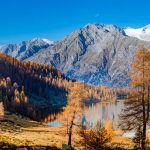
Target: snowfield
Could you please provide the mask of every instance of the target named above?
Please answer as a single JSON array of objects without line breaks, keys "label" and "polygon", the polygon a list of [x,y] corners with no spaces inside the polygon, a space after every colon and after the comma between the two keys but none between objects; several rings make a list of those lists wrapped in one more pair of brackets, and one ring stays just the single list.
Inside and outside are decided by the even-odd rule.
[{"label": "snowfield", "polygon": [[127,35],[133,37],[135,37],[141,40],[148,41],[150,41],[150,25],[147,25],[147,26],[140,28],[136,28],[138,29],[131,28],[129,27],[124,29],[124,30],[126,34]]}]

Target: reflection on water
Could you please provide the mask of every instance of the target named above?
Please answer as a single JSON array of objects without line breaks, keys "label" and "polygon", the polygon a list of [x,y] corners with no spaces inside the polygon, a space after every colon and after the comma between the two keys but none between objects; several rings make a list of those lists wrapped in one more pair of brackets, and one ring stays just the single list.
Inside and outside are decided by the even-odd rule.
[{"label": "reflection on water", "polygon": [[52,126],[58,126],[56,125],[60,123],[55,123],[59,121],[57,121],[61,115],[63,110],[61,109],[56,109],[52,110],[51,108],[47,109],[49,108],[42,110],[41,109],[37,115],[39,116],[36,118],[40,118],[36,121],[39,121],[43,123],[48,124]]},{"label": "reflection on water", "polygon": [[122,135],[125,137],[129,137],[130,138],[135,137],[135,131],[128,131],[130,132],[126,132]]},{"label": "reflection on water", "polygon": [[58,127],[60,126],[60,121],[56,120],[48,123],[49,126]]},{"label": "reflection on water", "polygon": [[[82,118],[82,123],[87,124],[92,127],[98,122],[96,121],[101,121],[105,126],[106,122],[106,121],[110,121],[112,124],[114,129],[118,130],[119,116],[124,106],[123,100],[121,100],[115,103],[100,103],[94,104],[91,106],[83,108],[85,109],[84,114]],[[60,116],[61,118],[61,114],[60,112],[56,112],[58,113],[51,114],[47,116],[44,120],[46,124],[47,122],[49,126],[58,127],[60,126],[61,122],[59,120]],[[133,137],[135,136],[135,132],[133,131],[128,131],[130,132],[126,132],[122,135],[125,137]]]},{"label": "reflection on water", "polygon": [[89,107],[86,108],[85,111],[83,118],[85,118],[81,121],[84,123],[90,123],[88,124],[92,127],[93,126],[98,122],[96,121],[100,121],[104,124],[107,122],[105,121],[110,121],[112,123],[113,127],[117,128],[118,123],[119,119],[119,113],[120,115],[122,108],[123,110],[123,101],[118,101],[120,102],[112,103],[98,103]]},{"label": "reflection on water", "polygon": [[[124,104],[123,105],[123,101],[119,101],[115,103],[100,103],[94,104],[92,105],[93,106],[85,107],[85,111],[82,119],[82,123],[86,124],[87,123],[92,127],[98,122],[96,121],[100,121],[105,124],[107,120],[108,121],[109,120],[112,124],[114,128],[117,128],[117,126],[119,119],[119,114],[120,114]],[[58,127],[60,125],[59,116],[60,115],[59,112],[56,116],[56,113],[54,116],[56,117],[51,117],[54,115],[49,115],[49,117],[45,118],[45,122],[49,122],[48,125]],[[53,118],[51,121],[48,119]],[[55,118],[57,119],[54,119]]]}]

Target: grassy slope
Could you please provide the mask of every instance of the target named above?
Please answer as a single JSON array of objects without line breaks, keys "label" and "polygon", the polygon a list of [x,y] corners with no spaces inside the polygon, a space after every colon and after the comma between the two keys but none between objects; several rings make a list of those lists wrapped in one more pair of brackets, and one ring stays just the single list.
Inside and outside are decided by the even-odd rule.
[{"label": "grassy slope", "polygon": [[[61,148],[62,144],[67,142],[66,128],[60,128],[50,127],[46,125],[43,125],[39,123],[23,117],[6,112],[3,121],[0,122],[1,133],[0,138],[0,143],[4,142],[5,143],[9,143],[10,145],[23,146],[48,146]],[[132,144],[130,139],[124,138],[120,136],[115,136],[113,139],[113,143],[122,146],[128,147],[128,145]],[[79,137],[78,138],[76,134],[73,134],[73,141],[76,141]],[[75,143],[72,144],[76,147]]]}]

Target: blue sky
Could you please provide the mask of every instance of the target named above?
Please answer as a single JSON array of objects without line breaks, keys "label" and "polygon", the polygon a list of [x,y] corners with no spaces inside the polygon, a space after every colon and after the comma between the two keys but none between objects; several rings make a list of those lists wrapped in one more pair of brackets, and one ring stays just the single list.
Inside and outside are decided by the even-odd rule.
[{"label": "blue sky", "polygon": [[85,25],[89,23],[97,23],[114,24],[123,27],[129,26],[134,27],[141,27],[145,25],[150,24],[150,1],[148,0],[87,0],[0,0],[0,45],[8,43],[16,43],[20,42],[24,40],[30,39],[35,37],[46,38],[53,40],[63,39],[63,37],[76,29]]}]

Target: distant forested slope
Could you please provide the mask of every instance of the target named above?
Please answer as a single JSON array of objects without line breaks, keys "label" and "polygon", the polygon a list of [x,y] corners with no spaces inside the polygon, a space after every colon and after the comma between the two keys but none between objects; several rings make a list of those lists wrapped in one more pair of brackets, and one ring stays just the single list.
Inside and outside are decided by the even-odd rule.
[{"label": "distant forested slope", "polygon": [[[29,117],[35,120],[41,120],[50,115],[48,114],[55,113],[62,110],[62,108],[67,105],[67,99],[68,93],[71,89],[76,81],[72,79],[67,78],[62,72],[51,66],[38,64],[32,62],[20,61],[14,58],[4,54],[0,54],[0,99],[3,101],[5,110],[8,110],[12,112],[16,112]],[[111,89],[107,87],[103,86],[98,86],[88,85],[80,82],[78,89],[80,90],[84,90],[87,98],[82,101],[87,105],[97,102],[104,101],[115,101],[117,98],[117,90]],[[85,85],[80,87],[80,85],[84,84]]]},{"label": "distant forested slope", "polygon": [[35,118],[37,115],[37,111],[40,109],[46,109],[48,106],[50,110],[50,107],[54,110],[66,105],[67,101],[66,95],[68,83],[69,83],[69,79],[65,77],[65,75],[58,70],[53,67],[46,65],[42,65],[34,63],[28,62],[22,62],[15,59],[9,56],[2,54],[0,54],[0,84],[1,98],[4,102],[4,105],[5,109],[21,113],[22,114]]}]

